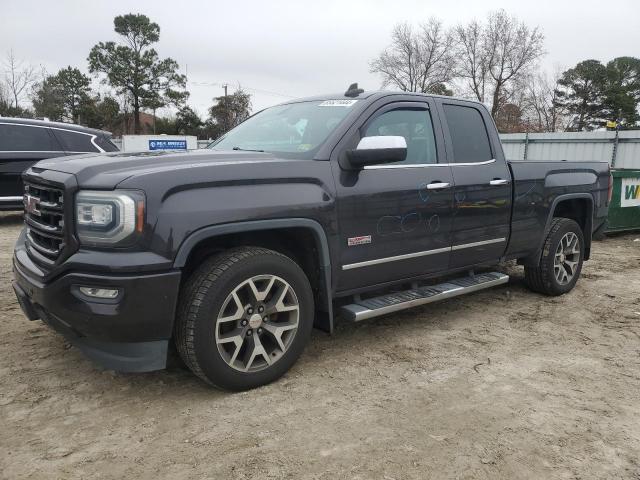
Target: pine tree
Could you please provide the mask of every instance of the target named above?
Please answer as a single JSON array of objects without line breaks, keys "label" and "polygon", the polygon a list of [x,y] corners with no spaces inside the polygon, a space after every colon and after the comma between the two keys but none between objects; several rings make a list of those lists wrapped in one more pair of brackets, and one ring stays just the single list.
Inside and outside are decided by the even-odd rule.
[{"label": "pine tree", "polygon": [[145,15],[128,14],[114,18],[114,31],[122,37],[121,43],[109,42],[101,42],[93,47],[88,58],[91,73],[103,73],[106,77],[105,82],[111,85],[118,93],[127,95],[131,100],[134,112],[134,133],[140,133],[140,110],[144,107],[155,109],[171,104],[180,106],[186,99],[189,93],[184,90],[186,86],[186,77],[178,72],[179,65],[171,58],[159,59],[158,54],[151,46],[159,40],[160,27]]},{"label": "pine tree", "polygon": [[598,60],[585,60],[574,67],[564,72],[558,82],[557,97],[556,102],[557,106],[566,109],[567,113],[574,117],[569,130],[581,131],[592,130],[605,124],[606,112],[604,103],[607,79],[607,71],[604,65]]}]

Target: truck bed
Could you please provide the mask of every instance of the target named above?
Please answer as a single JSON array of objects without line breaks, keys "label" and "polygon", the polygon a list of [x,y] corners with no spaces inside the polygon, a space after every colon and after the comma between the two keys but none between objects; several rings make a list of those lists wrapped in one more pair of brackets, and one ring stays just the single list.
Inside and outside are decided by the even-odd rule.
[{"label": "truck bed", "polygon": [[602,227],[606,219],[609,176],[609,162],[525,161],[508,161],[513,181],[512,225],[507,254],[507,258],[518,258],[531,251],[532,244],[541,246],[547,225],[550,219],[549,214],[554,204],[563,199],[571,200],[568,208],[575,210],[566,213],[578,216],[580,208],[589,208],[586,200],[590,195],[595,211],[586,217],[596,219],[586,226],[592,232]]}]

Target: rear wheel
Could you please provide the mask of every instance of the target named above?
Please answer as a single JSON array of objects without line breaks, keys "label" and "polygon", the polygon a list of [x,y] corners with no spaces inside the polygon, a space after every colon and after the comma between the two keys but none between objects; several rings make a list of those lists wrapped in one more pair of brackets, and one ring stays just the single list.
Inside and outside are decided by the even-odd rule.
[{"label": "rear wheel", "polygon": [[287,257],[274,251],[253,247],[243,247],[228,251],[205,261],[191,276],[183,288],[176,323],[176,345],[182,358],[194,373],[209,383],[229,390],[242,390],[256,387],[273,381],[286,372],[302,353],[311,333],[314,309],[312,292],[307,277],[297,264]]},{"label": "rear wheel", "polygon": [[565,218],[554,218],[545,240],[540,260],[538,265],[525,265],[525,281],[530,289],[542,293],[555,296],[564,294],[572,290],[580,276],[584,254],[584,238],[580,226],[573,220]]}]

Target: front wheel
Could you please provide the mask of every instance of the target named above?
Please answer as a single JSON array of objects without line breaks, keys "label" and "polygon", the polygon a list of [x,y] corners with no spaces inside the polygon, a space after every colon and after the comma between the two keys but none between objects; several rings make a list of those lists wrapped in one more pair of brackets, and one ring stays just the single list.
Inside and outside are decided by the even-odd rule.
[{"label": "front wheel", "polygon": [[555,296],[565,294],[573,289],[580,275],[584,256],[584,238],[581,227],[573,220],[565,218],[554,218],[546,237],[540,260],[538,265],[525,265],[525,282],[531,290],[548,295]]},{"label": "front wheel", "polygon": [[257,247],[240,247],[208,259],[188,279],[181,294],[176,323],[176,346],[183,360],[196,375],[213,385],[230,390],[244,390],[268,383],[278,378],[288,370],[302,353],[312,331],[314,308],[312,290],[305,274],[293,260],[277,252]]}]

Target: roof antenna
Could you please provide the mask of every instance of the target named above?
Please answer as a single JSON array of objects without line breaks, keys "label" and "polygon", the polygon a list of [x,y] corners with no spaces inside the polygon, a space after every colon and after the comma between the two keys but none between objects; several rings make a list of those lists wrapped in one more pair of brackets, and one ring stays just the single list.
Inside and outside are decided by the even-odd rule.
[{"label": "roof antenna", "polygon": [[350,85],[344,95],[348,97],[356,97],[360,94],[364,92],[364,90],[360,88],[358,88],[358,84],[357,82]]}]

